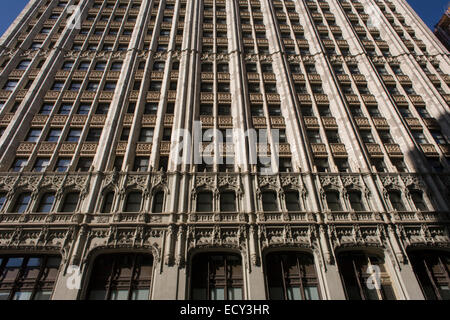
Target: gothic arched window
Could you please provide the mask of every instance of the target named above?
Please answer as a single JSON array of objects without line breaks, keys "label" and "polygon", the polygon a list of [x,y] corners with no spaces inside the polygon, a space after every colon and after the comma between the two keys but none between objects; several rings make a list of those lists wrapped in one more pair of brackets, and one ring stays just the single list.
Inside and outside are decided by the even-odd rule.
[{"label": "gothic arched window", "polygon": [[213,210],[213,197],[212,192],[208,192],[206,191],[204,192],[199,192],[197,195],[197,212],[212,212]]},{"label": "gothic arched window", "polygon": [[126,212],[138,212],[141,210],[142,200],[142,193],[140,192],[130,192],[127,197],[124,210]]},{"label": "gothic arched window", "polygon": [[364,211],[366,210],[363,202],[361,192],[357,191],[350,191],[349,193],[348,191],[348,196],[351,207],[354,211]]},{"label": "gothic arched window", "polygon": [[159,191],[157,192],[156,192],[153,198],[152,212],[155,213],[161,213],[163,212],[164,200],[164,196],[165,196],[163,191]]},{"label": "gothic arched window", "polygon": [[413,269],[420,284],[424,295],[427,300],[450,300],[450,276],[449,272],[450,268],[450,255],[448,252],[436,251],[413,251],[409,255]]},{"label": "gothic arched window", "polygon": [[343,211],[339,193],[335,191],[330,191],[326,192],[326,199],[328,208],[332,211]]},{"label": "gothic arched window", "polygon": [[263,211],[267,212],[274,211],[278,211],[279,209],[277,201],[277,195],[275,192],[271,191],[266,191],[262,193],[262,199]]},{"label": "gothic arched window", "polygon": [[291,212],[301,211],[300,201],[298,192],[294,191],[290,191],[285,193],[285,197],[286,207],[287,211]]},{"label": "gothic arched window", "polygon": [[152,255],[131,253],[113,254],[102,255],[96,258],[94,263],[92,272],[89,283],[87,299],[92,300],[149,300],[150,286],[152,277],[153,261]]},{"label": "gothic arched window", "polygon": [[42,213],[49,213],[51,210],[53,206],[55,199],[55,194],[53,193],[45,193],[40,200],[39,205],[37,209],[37,212]]},{"label": "gothic arched window", "polygon": [[394,210],[401,211],[406,211],[406,208],[403,202],[401,194],[399,191],[391,191],[388,193],[389,199]]},{"label": "gothic arched window", "polygon": [[429,210],[427,205],[424,199],[423,194],[421,191],[415,190],[411,190],[413,191],[410,191],[411,198],[417,210],[421,211],[425,211]]},{"label": "gothic arched window", "polygon": [[80,193],[78,192],[71,192],[66,195],[63,203],[62,212],[75,212],[77,208],[80,197]]},{"label": "gothic arched window", "polygon": [[311,254],[294,252],[278,252],[268,254],[266,258],[266,275],[269,292],[269,298],[273,300],[320,300],[319,286],[313,257]]},{"label": "gothic arched window", "polygon": [[[352,300],[396,300],[395,296],[388,273],[386,271],[383,259],[377,255],[367,254],[365,252],[355,251],[338,254],[338,265],[346,293],[347,299]],[[379,286],[372,282],[372,278],[378,274],[381,282]]]},{"label": "gothic arched window", "polygon": [[232,192],[222,192],[220,195],[220,211],[223,212],[235,212],[236,210],[236,196],[235,192],[230,191]]},{"label": "gothic arched window", "polygon": [[104,213],[111,213],[114,199],[114,192],[110,191],[112,192],[105,193],[107,194],[104,196],[102,208],[101,212]]},{"label": "gothic arched window", "polygon": [[213,253],[203,253],[195,255],[192,261],[191,276],[191,298],[195,300],[239,300],[243,299],[243,274],[241,257],[235,254]]},{"label": "gothic arched window", "polygon": [[26,211],[28,207],[31,200],[31,193],[29,192],[23,192],[25,193],[21,193],[16,200],[14,206],[12,210],[13,213],[22,213]]},{"label": "gothic arched window", "polygon": [[61,260],[60,256],[42,255],[27,255],[23,256],[17,255],[11,255],[9,256],[0,256],[0,300],[50,300],[53,292],[54,283],[56,281]]}]

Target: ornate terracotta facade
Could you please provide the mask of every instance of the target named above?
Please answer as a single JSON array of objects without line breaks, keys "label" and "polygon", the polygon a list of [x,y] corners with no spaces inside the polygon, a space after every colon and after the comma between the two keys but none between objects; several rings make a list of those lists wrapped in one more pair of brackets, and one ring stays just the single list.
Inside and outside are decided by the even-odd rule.
[{"label": "ornate terracotta facade", "polygon": [[[242,299],[267,299],[272,296],[267,254],[298,252],[307,254],[313,260],[317,297],[321,299],[352,299],[339,255],[356,252],[377,256],[383,261],[382,282],[390,285],[395,299],[425,299],[424,284],[409,259],[413,252],[437,252],[444,258],[450,250],[449,219],[450,178],[449,137],[450,67],[447,51],[404,0],[327,1],[215,0],[32,0],[0,40],[0,200],[0,275],[7,270],[10,257],[37,255],[58,255],[61,261],[51,294],[52,299],[87,299],[95,260],[103,254],[145,253],[153,257],[149,299],[193,299],[192,257],[200,253],[230,253],[241,258],[242,274],[236,281],[242,289]],[[178,129],[193,130],[195,121],[201,121],[205,129],[233,129],[232,144],[215,148],[212,165],[190,165],[193,155],[185,151],[182,164],[174,164],[174,144],[192,145],[175,134]],[[256,149],[281,160],[272,166],[275,175],[261,174],[257,165],[251,164],[249,139],[236,134],[238,129],[279,130],[284,139]],[[72,265],[80,268],[81,288],[70,288]],[[15,297],[15,293],[2,289],[0,276],[0,296]],[[436,298],[445,298],[445,285],[436,291]],[[220,162],[223,157],[234,161],[225,169]],[[79,28],[67,23],[74,17],[80,24]],[[379,298],[392,297],[379,291]],[[231,203],[223,196],[231,194]]]}]

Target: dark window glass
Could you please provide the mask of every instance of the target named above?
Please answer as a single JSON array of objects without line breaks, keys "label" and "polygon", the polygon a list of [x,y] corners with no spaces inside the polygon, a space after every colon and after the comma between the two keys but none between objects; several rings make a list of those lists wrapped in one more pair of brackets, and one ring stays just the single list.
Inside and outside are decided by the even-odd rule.
[{"label": "dark window glass", "polygon": [[213,197],[211,192],[201,192],[197,194],[197,212],[212,212],[213,210]]},{"label": "dark window glass", "polygon": [[299,193],[294,191],[290,191],[285,193],[286,209],[289,211],[295,212],[296,211],[301,211],[300,203],[299,198]]},{"label": "dark window glass", "polygon": [[22,213],[26,211],[31,200],[31,193],[27,192],[19,195],[15,202],[12,212],[15,213]]},{"label": "dark window glass", "polygon": [[392,191],[390,192],[389,193],[389,199],[394,210],[401,211],[406,211],[406,209],[402,199],[401,193],[400,192],[396,192]]},{"label": "dark window glass", "polygon": [[450,255],[448,252],[434,251],[414,251],[409,254],[411,264],[422,289],[423,294],[427,300],[450,300],[450,277],[449,273],[450,267]]},{"label": "dark window glass", "polygon": [[203,254],[198,254],[193,258],[192,263],[191,275],[192,279],[191,292],[191,299],[196,300],[243,300],[243,272],[242,268],[241,257],[237,255],[217,253],[205,253]]},{"label": "dark window glass", "polygon": [[348,197],[352,208],[354,211],[365,211],[365,208],[362,200],[361,193],[356,191],[352,191],[348,193]]},{"label": "dark window glass", "polygon": [[266,256],[266,272],[270,300],[320,300],[319,285],[315,268],[313,256],[309,254],[301,253],[271,253]]},{"label": "dark window glass", "polygon": [[423,193],[421,191],[415,190],[411,190],[413,191],[410,191],[411,198],[417,210],[422,211],[427,211],[428,209],[428,208],[423,197]]},{"label": "dark window glass", "polygon": [[61,260],[60,256],[41,255],[43,256],[31,255],[24,256],[0,256],[0,300],[50,300],[53,292],[53,288],[56,281]]},{"label": "dark window glass", "polygon": [[263,211],[271,212],[279,210],[277,201],[277,194],[274,192],[263,192],[262,197]]},{"label": "dark window glass", "polygon": [[92,165],[93,158],[87,158],[83,157],[79,159],[76,171],[86,172],[89,171]]},{"label": "dark window glass", "polygon": [[[339,270],[341,275],[346,293],[347,299],[352,300],[396,300],[395,296],[389,276],[386,271],[384,264],[384,260],[378,256],[357,251],[355,252],[346,252],[342,253],[337,256]],[[373,276],[378,268],[379,272],[380,270],[381,285],[378,289],[376,285],[368,286],[367,284]]]},{"label": "dark window glass", "polygon": [[111,213],[114,199],[114,192],[109,192],[104,196],[104,200],[101,212],[104,213]]},{"label": "dark window glass", "polygon": [[150,288],[153,266],[153,256],[145,254],[126,253],[128,254],[118,254],[102,255],[96,258],[89,284],[87,298],[89,300],[149,300]]},{"label": "dark window glass", "polygon": [[37,212],[42,213],[49,213],[51,210],[53,206],[55,199],[55,194],[53,193],[47,193],[43,195],[39,203],[39,205],[37,211]]},{"label": "dark window glass", "polygon": [[326,192],[326,199],[328,207],[331,211],[342,211],[342,207],[339,193],[335,192]]},{"label": "dark window glass", "polygon": [[164,192],[160,191],[154,194],[153,201],[152,212],[155,213],[161,213],[163,212],[164,198]]},{"label": "dark window glass", "polygon": [[63,202],[62,212],[75,212],[77,208],[80,197],[80,196],[79,192],[71,192],[66,195]]},{"label": "dark window glass", "polygon": [[141,192],[132,192],[128,194],[125,205],[125,212],[139,212],[141,208],[142,200],[142,196]]},{"label": "dark window glass", "polygon": [[222,192],[220,195],[220,211],[223,212],[232,212],[236,211],[236,196],[235,192]]}]

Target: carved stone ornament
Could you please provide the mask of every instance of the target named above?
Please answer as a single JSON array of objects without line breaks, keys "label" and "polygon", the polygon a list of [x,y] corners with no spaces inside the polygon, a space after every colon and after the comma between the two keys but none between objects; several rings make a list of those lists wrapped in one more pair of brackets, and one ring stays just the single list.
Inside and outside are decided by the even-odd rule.
[{"label": "carved stone ornament", "polygon": [[195,187],[202,187],[210,189],[214,189],[216,188],[216,184],[215,177],[212,175],[197,175],[195,178]]},{"label": "carved stone ornament", "polygon": [[320,176],[320,181],[322,188],[327,189],[325,188],[330,188],[341,189],[341,183],[339,177],[335,175],[322,175],[324,176]]}]

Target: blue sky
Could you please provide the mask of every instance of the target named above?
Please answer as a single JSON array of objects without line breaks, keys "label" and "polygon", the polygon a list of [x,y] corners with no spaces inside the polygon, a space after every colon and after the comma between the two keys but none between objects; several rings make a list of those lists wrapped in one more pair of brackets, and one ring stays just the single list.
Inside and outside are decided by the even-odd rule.
[{"label": "blue sky", "polygon": [[[449,3],[449,0],[408,0],[412,7],[418,12],[421,17],[430,28],[433,28],[440,18],[444,13]],[[17,16],[24,7],[29,0],[2,0],[0,6],[0,35],[2,35],[6,30],[11,23]]]}]

